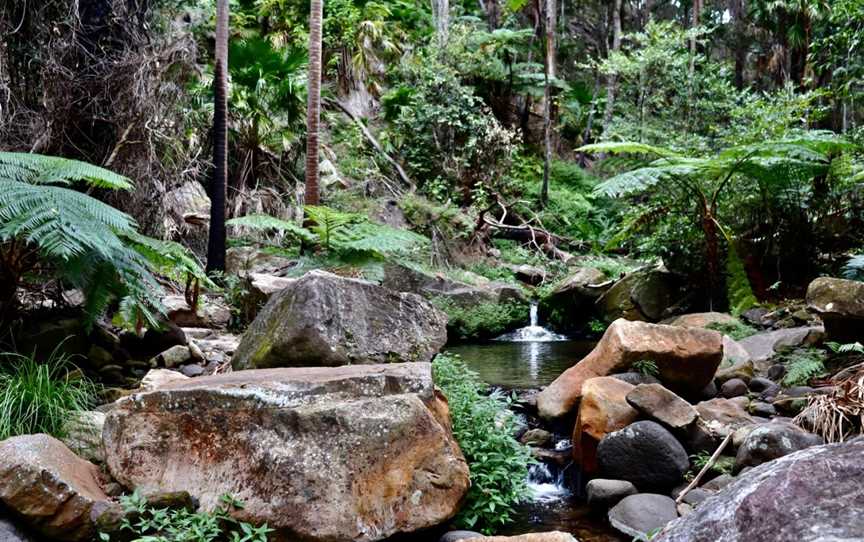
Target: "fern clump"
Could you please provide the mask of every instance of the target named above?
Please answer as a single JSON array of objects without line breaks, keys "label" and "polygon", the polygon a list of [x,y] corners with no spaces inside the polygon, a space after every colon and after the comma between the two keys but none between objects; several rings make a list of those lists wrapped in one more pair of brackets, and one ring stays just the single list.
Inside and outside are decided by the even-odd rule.
[{"label": "fern clump", "polygon": [[786,387],[807,385],[812,379],[824,376],[827,374],[825,363],[825,353],[817,349],[808,348],[810,349],[797,349],[782,355],[781,359],[788,370],[781,383]]},{"label": "fern clump", "polygon": [[3,270],[3,283],[0,287],[0,323],[7,323],[13,316],[19,288],[25,285],[25,277],[51,270],[65,287],[83,290],[85,297],[85,311],[89,324],[102,315],[113,301],[118,301],[125,321],[139,327],[143,325],[158,326],[163,309],[159,300],[161,288],[154,278],[154,272],[175,277],[181,274],[207,284],[206,276],[189,252],[176,243],[151,239],[138,233],[135,221],[128,215],[74,188],[77,183],[91,189],[128,190],[132,187],[131,181],[106,169],[74,160],[33,154],[0,152],[0,255],[7,264]]},{"label": "fern clump", "polygon": [[754,335],[759,332],[758,330],[738,320],[731,322],[712,322],[705,326],[708,329],[716,331],[728,336],[735,340],[741,340]]}]

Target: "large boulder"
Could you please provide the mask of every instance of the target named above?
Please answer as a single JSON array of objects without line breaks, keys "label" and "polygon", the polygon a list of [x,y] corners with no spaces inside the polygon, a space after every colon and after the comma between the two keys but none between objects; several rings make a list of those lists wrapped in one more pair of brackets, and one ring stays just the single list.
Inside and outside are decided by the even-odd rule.
[{"label": "large boulder", "polygon": [[618,431],[610,433],[603,438],[598,446],[597,457],[602,477],[630,481],[641,490],[668,490],[681,482],[690,465],[688,455],[682,446],[670,432],[654,421],[638,421]]},{"label": "large boulder", "polygon": [[701,402],[694,406],[699,414],[700,422],[706,426],[714,436],[723,438],[741,428],[756,423],[755,419],[749,414],[746,408],[749,402],[745,397],[731,399],[717,398]]},{"label": "large boulder", "polygon": [[582,360],[562,374],[537,396],[539,414],[546,419],[564,417],[575,407],[582,395],[582,386],[587,379],[627,370],[635,361],[652,360],[657,366],[660,380],[668,387],[685,395],[695,395],[711,381],[723,357],[722,336],[714,331],[635,322],[619,319],[612,323],[594,349]]},{"label": "large boulder", "polygon": [[667,317],[667,310],[683,298],[680,278],[662,268],[650,268],[636,271],[625,276],[609,288],[596,302],[596,308],[607,321],[611,321],[621,318],[632,320],[655,322]]},{"label": "large boulder", "polygon": [[758,466],[764,463],[809,447],[824,444],[824,440],[819,436],[810,433],[790,423],[779,421],[774,421],[770,423],[762,424],[754,428],[749,432],[738,450],[735,463],[736,469]]},{"label": "large boulder", "polygon": [[807,290],[806,299],[808,307],[818,312],[824,322],[826,334],[829,339],[842,342],[851,342],[864,340],[864,282],[826,277],[821,277],[811,282]]},{"label": "large boulder", "polygon": [[860,438],[841,444],[812,447],[764,464],[741,476],[718,493],[702,502],[693,513],[672,523],[651,542],[727,542],[748,541],[771,542],[816,542],[864,540],[864,522],[861,517],[864,506],[864,493],[861,489],[861,481],[864,476],[864,439]]},{"label": "large boulder", "polygon": [[369,541],[436,525],[454,516],[468,488],[468,467],[451,433],[447,404],[434,389],[429,363],[408,363],[327,368],[296,368],[242,371],[193,379],[121,399],[106,419],[104,438],[108,467],[117,482],[146,494],[184,490],[198,498],[204,511],[219,507],[221,494],[229,493],[246,504],[236,517],[258,524],[266,522],[281,540],[336,541]]},{"label": "large boulder", "polygon": [[699,413],[685,400],[659,384],[640,384],[627,393],[626,400],[631,406],[644,415],[674,430],[685,430],[695,422]]},{"label": "large boulder", "polygon": [[643,541],[648,541],[653,533],[678,517],[675,501],[666,495],[645,493],[628,496],[623,499],[609,511],[608,516],[611,525],[634,540]]},{"label": "large boulder", "polygon": [[221,329],[227,327],[231,319],[231,312],[228,306],[218,298],[210,296],[201,296],[198,300],[198,306],[193,310],[189,305],[183,295],[169,295],[162,298],[162,303],[165,307],[168,320],[177,326],[184,327],[197,327]]},{"label": "large boulder", "polygon": [[584,267],[578,269],[559,283],[551,293],[540,301],[538,309],[541,319],[556,328],[565,331],[578,331],[593,313],[593,306],[597,299],[608,289],[611,284],[602,271],[591,267]]},{"label": "large boulder", "polygon": [[99,484],[99,472],[96,466],[78,457],[57,439],[45,434],[12,437],[0,442],[0,501],[36,531],[50,540],[67,541],[85,541],[94,538],[95,531],[90,519],[90,512],[95,503],[109,500]]},{"label": "large boulder", "polygon": [[738,341],[739,345],[747,351],[751,359],[761,371],[767,370],[767,362],[783,349],[806,345],[812,345],[822,340],[824,333],[824,328],[817,326],[805,326],[792,328],[780,329],[756,334]]},{"label": "large boulder", "polygon": [[702,313],[691,313],[673,317],[662,321],[663,324],[691,328],[705,328],[712,324],[731,325],[738,324],[738,320],[729,314],[716,312],[704,312]]},{"label": "large boulder", "polygon": [[482,284],[474,285],[452,279],[440,273],[433,274],[405,265],[394,263],[389,263],[384,266],[384,274],[381,285],[389,289],[399,292],[415,293],[427,298],[443,298],[461,307],[470,307],[478,304],[489,303],[499,304],[508,302],[527,303],[527,299],[519,287],[504,283],[492,281],[487,281]]},{"label": "large boulder", "polygon": [[330,366],[393,362],[430,361],[446,341],[446,316],[418,295],[398,293],[366,281],[341,277],[321,271],[311,271],[273,296],[248,328],[232,360],[234,369],[304,366]]},{"label": "large boulder", "polygon": [[598,443],[607,434],[623,428],[637,419],[638,412],[626,402],[626,395],[633,390],[634,386],[613,377],[598,377],[587,380],[583,386],[583,393],[578,415],[572,438],[574,459],[582,468],[583,472],[592,473],[597,471],[596,451]]}]

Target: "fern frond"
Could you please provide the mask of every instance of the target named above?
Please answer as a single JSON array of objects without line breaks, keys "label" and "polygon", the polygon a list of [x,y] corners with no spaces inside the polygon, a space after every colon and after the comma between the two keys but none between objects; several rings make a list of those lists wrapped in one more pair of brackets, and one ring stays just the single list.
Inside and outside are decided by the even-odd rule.
[{"label": "fern frond", "polygon": [[0,179],[4,179],[37,185],[46,184],[54,184],[69,185],[76,181],[82,181],[95,188],[101,188],[115,190],[129,190],[134,186],[129,179],[106,169],[84,162],[58,157],[27,153],[0,152]]},{"label": "fern frond", "polygon": [[147,261],[151,269],[164,276],[179,283],[185,281],[188,275],[195,277],[203,287],[214,289],[218,289],[192,254],[187,248],[173,241],[159,240],[142,235],[134,231],[125,231],[119,234],[126,245],[131,248]]},{"label": "fern frond", "polygon": [[669,158],[680,157],[680,155],[672,150],[637,142],[604,142],[586,145],[576,149],[576,152],[589,153],[597,153],[620,154],[624,153],[656,155],[656,156]]},{"label": "fern frond", "polygon": [[257,230],[275,230],[289,235],[297,239],[309,242],[316,242],[316,237],[310,231],[291,222],[280,219],[272,216],[260,214],[248,215],[227,220],[225,225],[232,226],[244,227]]},{"label": "fern frond", "polygon": [[374,253],[384,257],[397,255],[428,245],[428,239],[416,233],[409,231],[367,221],[352,225],[348,228],[335,234],[332,240],[333,246],[338,250],[353,250]]}]

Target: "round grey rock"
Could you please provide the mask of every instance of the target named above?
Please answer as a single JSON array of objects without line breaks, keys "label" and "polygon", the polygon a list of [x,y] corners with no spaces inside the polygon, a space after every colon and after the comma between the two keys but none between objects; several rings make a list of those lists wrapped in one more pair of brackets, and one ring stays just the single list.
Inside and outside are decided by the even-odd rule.
[{"label": "round grey rock", "polygon": [[588,505],[611,506],[615,504],[625,497],[638,493],[636,487],[630,482],[621,480],[602,479],[599,478],[589,481],[586,487]]},{"label": "round grey rock", "polygon": [[446,533],[440,537],[438,542],[457,542],[462,540],[466,540],[474,538],[480,538],[485,536],[479,533],[473,531],[463,530],[458,530],[454,531],[450,531]]},{"label": "round grey rock", "polygon": [[734,378],[724,382],[720,390],[720,395],[725,398],[732,398],[742,396],[747,394],[748,390],[747,384],[741,379],[737,378]]},{"label": "round grey rock", "polygon": [[683,447],[669,431],[656,422],[650,421],[639,421],[629,425],[622,429],[605,435],[599,443],[597,451],[599,471],[603,477],[629,481],[642,490],[668,490],[681,482],[690,465],[687,453]]},{"label": "round grey rock", "polygon": [[798,427],[786,422],[775,421],[771,423],[762,424],[750,431],[738,450],[735,463],[737,470],[758,465],[810,447],[823,444],[824,440],[819,436],[809,433]]},{"label": "round grey rock", "polygon": [[648,541],[650,535],[678,517],[676,504],[674,500],[664,495],[645,493],[628,496],[623,499],[609,511],[608,516],[611,525],[617,530],[637,540]]},{"label": "round grey rock", "polygon": [[749,385],[749,390],[755,393],[760,393],[776,385],[776,383],[771,380],[767,378],[761,377],[756,377],[751,379]]}]

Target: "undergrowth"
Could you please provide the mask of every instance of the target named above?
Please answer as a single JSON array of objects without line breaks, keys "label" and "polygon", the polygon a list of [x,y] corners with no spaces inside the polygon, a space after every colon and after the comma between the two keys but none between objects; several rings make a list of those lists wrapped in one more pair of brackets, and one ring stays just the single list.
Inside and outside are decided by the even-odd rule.
[{"label": "undergrowth", "polygon": [[756,334],[758,330],[738,320],[734,322],[713,322],[705,326],[708,329],[717,331],[730,337],[735,340],[741,340]]},{"label": "undergrowth", "polygon": [[438,296],[431,299],[431,303],[448,315],[448,333],[451,338],[462,340],[491,338],[499,335],[527,320],[528,310],[527,304],[511,300],[501,303],[488,302],[471,305],[458,303],[446,297]]},{"label": "undergrowth", "polygon": [[806,349],[797,349],[781,354],[780,358],[786,366],[787,371],[782,381],[783,385],[788,387],[793,386],[801,386],[806,385],[814,378],[820,377],[825,375],[827,371],[824,362],[826,357],[824,352],[817,349],[810,348]]},{"label": "undergrowth", "polygon": [[470,371],[458,355],[440,354],[433,361],[433,379],[447,397],[453,423],[453,433],[469,465],[471,485],[462,508],[455,519],[460,528],[479,528],[488,533],[512,520],[514,506],[528,497],[530,490],[527,484],[528,467],[534,462],[529,449],[514,438],[515,420],[509,407],[512,400],[499,392],[488,393],[487,387],[474,372]]}]

